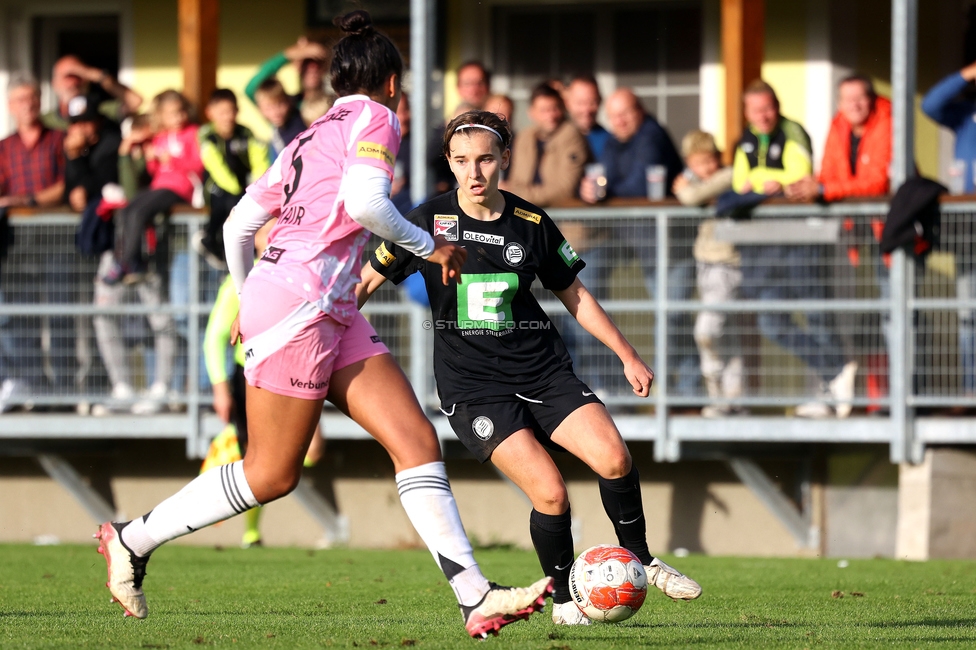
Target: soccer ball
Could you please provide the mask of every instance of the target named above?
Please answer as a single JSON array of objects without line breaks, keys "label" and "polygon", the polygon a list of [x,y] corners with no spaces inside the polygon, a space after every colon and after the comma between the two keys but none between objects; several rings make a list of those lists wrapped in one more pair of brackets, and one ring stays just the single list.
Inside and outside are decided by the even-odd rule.
[{"label": "soccer ball", "polygon": [[591,620],[601,622],[619,622],[631,617],[643,604],[647,590],[647,577],[645,569],[638,558],[625,548],[611,545],[598,545],[584,551],[575,561],[572,567],[569,582],[570,592],[579,609]]}]

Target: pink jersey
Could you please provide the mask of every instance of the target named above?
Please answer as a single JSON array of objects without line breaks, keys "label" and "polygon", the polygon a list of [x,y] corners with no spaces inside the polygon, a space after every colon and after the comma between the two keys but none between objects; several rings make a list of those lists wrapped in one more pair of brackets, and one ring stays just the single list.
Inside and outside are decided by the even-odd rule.
[{"label": "pink jersey", "polygon": [[198,134],[199,127],[195,125],[188,125],[177,132],[165,132],[157,134],[151,142],[157,157],[147,161],[147,172],[152,176],[151,189],[168,189],[179,195],[186,203],[191,203],[195,185],[202,183],[204,169],[201,161]]},{"label": "pink jersey", "polygon": [[393,177],[394,165],[400,142],[400,126],[394,112],[362,95],[339,98],[332,109],[288,145],[260,179],[247,188],[247,192],[265,211],[280,218],[270,234],[269,246],[248,277],[258,276],[312,303],[340,323],[350,325],[357,312],[354,290],[359,278],[362,250],[369,235],[345,210],[341,188],[346,169],[357,164],[380,168]]}]

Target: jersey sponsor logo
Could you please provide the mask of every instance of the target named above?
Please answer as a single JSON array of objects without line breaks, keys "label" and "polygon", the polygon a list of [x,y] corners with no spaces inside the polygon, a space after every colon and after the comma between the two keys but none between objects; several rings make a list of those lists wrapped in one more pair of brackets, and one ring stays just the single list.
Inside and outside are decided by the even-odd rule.
[{"label": "jersey sponsor logo", "polygon": [[458,215],[450,215],[434,214],[434,236],[442,236],[448,241],[458,241]]},{"label": "jersey sponsor logo", "polygon": [[472,231],[464,231],[463,240],[495,245],[504,245],[505,241],[503,236],[489,234]]},{"label": "jersey sponsor logo", "polygon": [[395,163],[395,158],[391,151],[384,145],[377,143],[362,141],[357,144],[357,157],[365,157],[378,159],[383,161],[392,167]]},{"label": "jersey sponsor logo", "polygon": [[265,250],[261,258],[262,261],[268,262],[273,264],[277,264],[281,257],[287,250],[272,246],[268,246]]},{"label": "jersey sponsor logo", "polygon": [[541,216],[523,209],[516,207],[514,209],[514,214],[515,216],[533,223],[538,224],[541,222]]},{"label": "jersey sponsor logo", "polygon": [[381,343],[381,339],[379,335],[371,335],[370,338],[372,343],[377,344]]},{"label": "jersey sponsor logo", "polygon": [[494,427],[492,420],[485,416],[479,416],[472,421],[472,431],[480,440],[487,441],[493,435]]},{"label": "jersey sponsor logo", "polygon": [[563,240],[558,250],[560,256],[567,265],[567,266],[572,267],[575,262],[580,258],[567,240]]},{"label": "jersey sponsor logo", "polygon": [[316,382],[312,380],[305,381],[295,378],[290,378],[291,386],[302,389],[315,390],[325,389],[328,385],[328,381]]},{"label": "jersey sponsor logo", "polygon": [[457,284],[458,316],[458,329],[473,329],[492,330],[499,331],[513,328],[512,301],[518,289],[519,279],[517,273],[499,273],[495,274],[465,274],[463,284]]},{"label": "jersey sponsor logo", "polygon": [[247,348],[245,351],[245,360],[248,360],[253,358],[254,357],[254,353],[253,348]]},{"label": "jersey sponsor logo", "polygon": [[525,259],[526,253],[524,248],[518,243],[514,242],[511,242],[506,245],[503,251],[503,257],[507,264],[516,267],[520,265]]},{"label": "jersey sponsor logo", "polygon": [[396,256],[391,253],[387,248],[384,241],[382,242],[375,252],[375,256],[378,262],[385,267],[389,267],[396,259]]}]

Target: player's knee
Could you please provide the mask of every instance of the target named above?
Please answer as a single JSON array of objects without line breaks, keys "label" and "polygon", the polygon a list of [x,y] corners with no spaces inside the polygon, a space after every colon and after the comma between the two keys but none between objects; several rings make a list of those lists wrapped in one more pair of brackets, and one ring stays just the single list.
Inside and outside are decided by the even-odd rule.
[{"label": "player's knee", "polygon": [[401,442],[395,447],[388,447],[388,451],[396,467],[412,467],[442,460],[440,445],[436,432],[432,425],[428,421],[426,424],[415,428],[412,428],[390,438]]},{"label": "player's knee", "polygon": [[602,469],[599,473],[602,478],[609,479],[622,478],[630,473],[632,466],[632,459],[629,452],[625,446],[621,446],[607,454],[604,459]]},{"label": "player's knee", "polygon": [[298,485],[301,474],[299,468],[254,468],[249,472],[245,465],[245,474],[250,488],[256,500],[262,505],[290,494]]},{"label": "player's knee", "polygon": [[569,507],[569,501],[568,494],[565,484],[550,486],[538,492],[532,500],[534,508],[540,512],[549,513],[564,513]]}]

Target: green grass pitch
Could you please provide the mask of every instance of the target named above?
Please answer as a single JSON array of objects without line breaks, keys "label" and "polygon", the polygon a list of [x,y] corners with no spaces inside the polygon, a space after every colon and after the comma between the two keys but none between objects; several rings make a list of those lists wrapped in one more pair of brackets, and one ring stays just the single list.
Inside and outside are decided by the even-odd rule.
[{"label": "green grass pitch", "polygon": [[[452,594],[425,550],[394,551],[267,549],[238,550],[173,546],[160,549],[149,564],[146,589],[151,615],[145,620],[124,619],[120,607],[109,603],[104,562],[92,546],[51,546],[0,545],[0,648],[432,648],[525,648],[545,650],[578,650],[610,648],[902,648],[976,647],[976,563],[960,561],[911,563],[882,560],[853,560],[843,569],[836,560],[762,559],[691,557],[672,561],[703,584],[704,594],[698,601],[675,603],[652,588],[641,612],[622,624],[556,629],[546,613],[504,629],[499,637],[482,642],[466,638]],[[488,577],[503,584],[527,584],[541,575],[534,555],[523,551],[487,550],[476,553]]]}]

